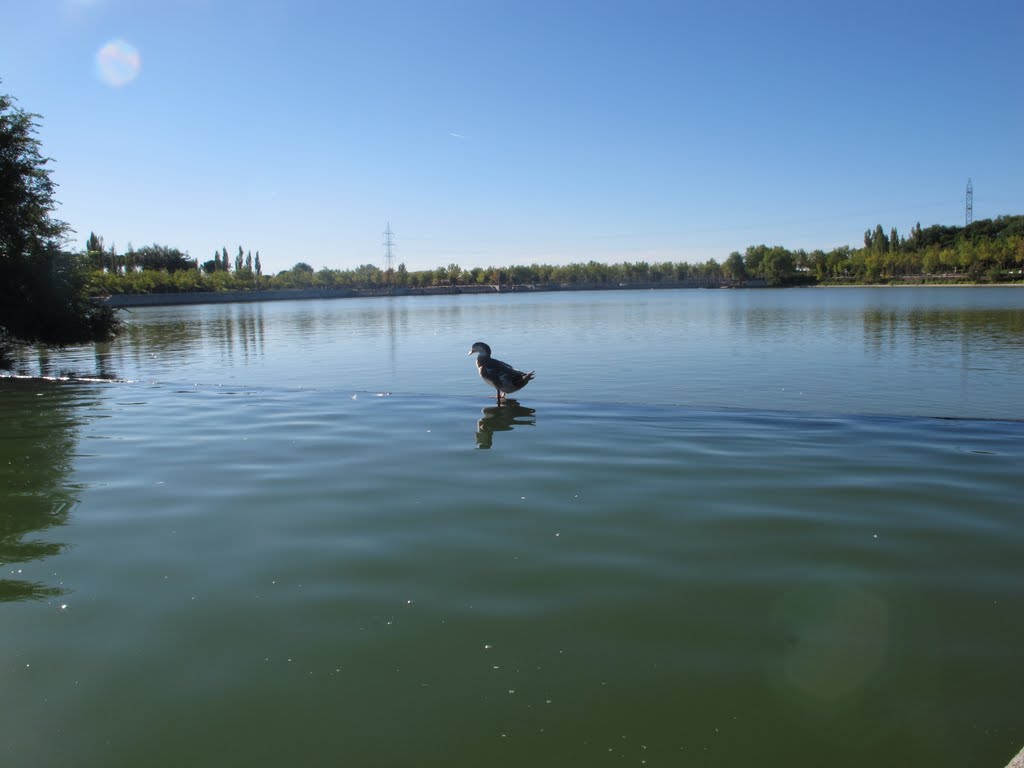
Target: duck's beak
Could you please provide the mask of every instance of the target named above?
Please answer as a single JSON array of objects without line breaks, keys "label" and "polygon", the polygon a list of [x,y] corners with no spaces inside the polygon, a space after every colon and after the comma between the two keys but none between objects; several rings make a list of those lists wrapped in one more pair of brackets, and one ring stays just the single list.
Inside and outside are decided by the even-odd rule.
[{"label": "duck's beak", "polygon": [[467,354],[467,355],[471,355],[474,354],[474,350],[472,348]]}]

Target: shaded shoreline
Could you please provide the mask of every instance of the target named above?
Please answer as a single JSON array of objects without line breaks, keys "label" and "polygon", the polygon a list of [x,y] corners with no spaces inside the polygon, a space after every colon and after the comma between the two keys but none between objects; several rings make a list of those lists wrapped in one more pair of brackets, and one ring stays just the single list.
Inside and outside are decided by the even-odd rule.
[{"label": "shaded shoreline", "polygon": [[742,283],[712,279],[620,284],[594,284],[497,285],[408,287],[369,288],[365,289],[280,289],[252,291],[196,292],[139,294],[116,294],[99,299],[112,308],[220,303],[381,297],[386,296],[418,296],[562,292],[605,290],[620,290],[754,288],[766,287],[763,280],[752,280]]},{"label": "shaded shoreline", "polygon": [[[326,299],[365,298],[391,296],[433,296],[444,295],[530,293],[629,290],[740,289],[754,289],[768,287],[763,279],[754,279],[743,282],[714,279],[615,284],[603,283],[550,284],[540,285],[490,285],[327,289],[323,288],[297,289],[276,289],[252,291],[194,292],[138,294],[116,294],[95,299],[113,308],[127,308],[131,307]],[[897,283],[829,283],[779,287],[830,288],[963,288],[1024,287],[1024,283],[908,282]]]}]

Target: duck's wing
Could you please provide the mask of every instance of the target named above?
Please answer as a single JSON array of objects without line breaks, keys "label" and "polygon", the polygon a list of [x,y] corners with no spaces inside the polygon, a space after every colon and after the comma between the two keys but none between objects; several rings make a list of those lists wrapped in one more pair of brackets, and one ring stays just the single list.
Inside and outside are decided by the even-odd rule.
[{"label": "duck's wing", "polygon": [[491,359],[486,363],[488,378],[497,383],[503,392],[512,392],[521,388],[534,377],[534,372],[523,372],[499,360]]}]

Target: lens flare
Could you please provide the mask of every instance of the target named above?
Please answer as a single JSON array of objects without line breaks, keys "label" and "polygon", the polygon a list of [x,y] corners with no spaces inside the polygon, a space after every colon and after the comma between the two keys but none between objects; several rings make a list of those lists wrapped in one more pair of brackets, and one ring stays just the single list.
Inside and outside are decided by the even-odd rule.
[{"label": "lens flare", "polygon": [[123,40],[118,39],[108,42],[96,54],[96,74],[101,81],[113,87],[121,87],[133,81],[139,74],[141,67],[141,59],[138,49]]}]

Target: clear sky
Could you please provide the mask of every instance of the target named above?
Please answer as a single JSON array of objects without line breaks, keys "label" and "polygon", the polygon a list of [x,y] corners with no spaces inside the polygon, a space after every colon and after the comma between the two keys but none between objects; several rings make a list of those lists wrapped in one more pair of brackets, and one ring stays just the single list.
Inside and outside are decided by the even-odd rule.
[{"label": "clear sky", "polygon": [[0,91],[17,97],[20,108],[43,115],[39,137],[54,162],[61,218],[74,227],[79,248],[92,230],[119,249],[155,243],[177,247],[204,262],[218,249],[259,251],[265,274],[305,261],[317,268],[383,264],[382,232],[389,221],[395,235],[395,260],[415,269],[584,261],[704,261],[759,243],[809,249],[862,244],[863,230],[880,223],[906,234],[914,223],[963,225],[965,184],[974,180],[974,219],[1024,213],[1024,4],[1021,0],[917,1],[459,0],[0,0]]}]

